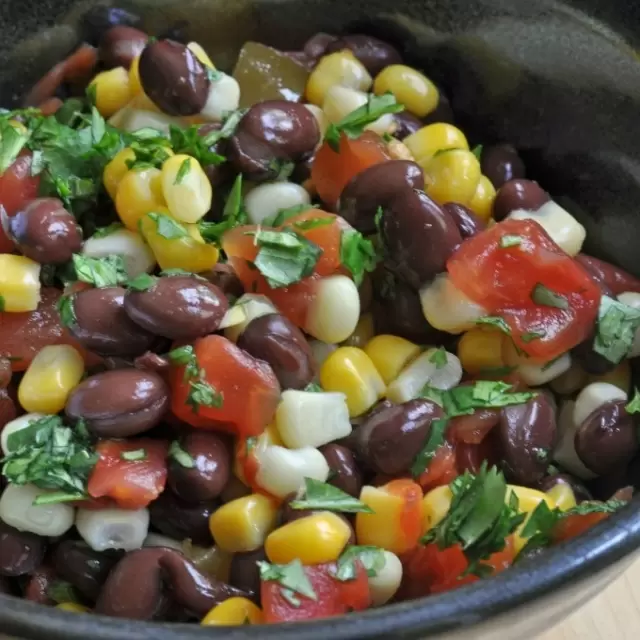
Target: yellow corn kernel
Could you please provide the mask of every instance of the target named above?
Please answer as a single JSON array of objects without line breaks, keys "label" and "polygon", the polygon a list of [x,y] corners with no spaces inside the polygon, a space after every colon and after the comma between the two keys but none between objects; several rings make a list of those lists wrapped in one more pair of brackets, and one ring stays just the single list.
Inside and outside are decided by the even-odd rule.
[{"label": "yellow corn kernel", "polygon": [[149,245],[161,269],[180,269],[194,273],[204,272],[212,268],[218,262],[219,250],[212,244],[205,244],[196,225],[181,224],[174,221],[170,231],[165,230],[161,225],[160,230],[156,216],[166,217],[172,220],[170,213],[166,207],[157,207],[153,213],[143,216],[140,221],[140,231],[146,241]]},{"label": "yellow corn kernel", "polygon": [[99,112],[103,117],[108,118],[127,105],[132,96],[129,75],[128,71],[123,67],[118,67],[97,74],[91,82],[89,87],[95,87],[95,105]]},{"label": "yellow corn kernel", "polygon": [[215,546],[203,547],[193,544],[189,538],[182,541],[182,552],[196,567],[200,571],[206,575],[211,576],[223,582],[229,582],[230,571],[233,554],[226,552]]},{"label": "yellow corn kernel", "polygon": [[506,334],[497,329],[481,327],[464,332],[458,344],[457,354],[463,368],[468,374],[476,375],[490,369],[497,369],[505,366],[502,352]]},{"label": "yellow corn kernel", "polygon": [[[270,423],[260,435],[251,440],[251,452],[258,460],[261,454],[270,446],[285,446],[281,438],[275,423]],[[247,483],[242,466],[240,462],[241,457],[236,454],[234,465],[234,475],[246,485]]]},{"label": "yellow corn kernel", "polygon": [[384,334],[373,337],[365,346],[364,350],[371,360],[384,381],[387,385],[397,378],[400,373],[420,352],[419,346],[403,338],[392,335]]},{"label": "yellow corn kernel", "polygon": [[387,145],[387,150],[390,155],[393,159],[402,160],[415,161],[413,155],[407,146],[401,141],[393,137],[388,140]]},{"label": "yellow corn kernel", "polygon": [[566,511],[575,507],[577,503],[574,493],[570,485],[564,482],[559,482],[545,493],[554,504],[554,506],[558,508],[562,511]]},{"label": "yellow corn kernel", "polygon": [[66,611],[77,613],[87,613],[90,611],[87,607],[77,603],[73,602],[63,602],[55,606],[57,608]]},{"label": "yellow corn kernel", "polygon": [[216,69],[212,61],[206,52],[200,44],[196,42],[191,42],[187,44],[187,46],[200,62],[211,69]]},{"label": "yellow corn kernel", "polygon": [[359,416],[372,407],[384,394],[386,386],[382,378],[369,357],[363,350],[353,347],[340,347],[327,358],[320,369],[320,383],[324,390],[344,393],[351,417]]},{"label": "yellow corn kernel", "polygon": [[419,162],[425,173],[425,182],[427,194],[440,204],[455,202],[466,205],[470,202],[476,191],[481,175],[480,163],[472,152],[460,149],[452,149],[436,155],[428,160]]},{"label": "yellow corn kernel", "polygon": [[418,71],[406,65],[397,64],[387,66],[375,78],[373,86],[375,95],[381,95],[390,91],[399,103],[405,106],[408,111],[419,117],[424,117],[433,111],[438,106],[439,94],[437,87],[424,75]]},{"label": "yellow corn kernel", "polygon": [[429,491],[424,497],[422,501],[423,507],[423,521],[422,535],[423,535],[442,521],[449,511],[453,495],[448,485],[443,485]]},{"label": "yellow corn kernel", "polygon": [[50,414],[56,414],[63,409],[70,393],[79,383],[84,372],[84,360],[78,351],[69,345],[51,345],[42,348],[29,365],[19,385],[18,392],[18,398],[21,406],[28,412]]},{"label": "yellow corn kernel", "polygon": [[496,195],[496,191],[493,185],[487,177],[483,175],[480,178],[473,196],[468,204],[469,208],[480,218],[487,223],[491,218],[493,209],[493,205]]},{"label": "yellow corn kernel", "polygon": [[308,102],[321,107],[328,91],[333,85],[338,85],[367,92],[372,83],[371,77],[364,66],[354,55],[351,51],[346,49],[322,57],[308,78],[305,92]]},{"label": "yellow corn kernel", "polygon": [[468,142],[463,132],[453,125],[446,123],[435,123],[423,127],[403,140],[404,144],[408,147],[415,159],[420,164],[433,156],[439,151],[450,149],[458,149],[469,150]]},{"label": "yellow corn kernel", "polygon": [[200,220],[211,208],[212,196],[212,187],[208,178],[197,159],[180,153],[169,158],[162,165],[162,193],[173,218],[183,223],[194,223]]},{"label": "yellow corn kernel", "polygon": [[135,110],[150,111],[156,113],[163,113],[148,96],[143,92],[141,92],[132,99],[128,105],[128,108]]},{"label": "yellow corn kernel", "polygon": [[133,60],[129,69],[129,82],[130,94],[132,98],[144,93],[142,85],[140,78],[139,69],[139,63],[140,57],[138,54]]},{"label": "yellow corn kernel", "polygon": [[118,188],[123,178],[129,171],[126,161],[134,161],[136,156],[134,151],[130,148],[126,148],[118,152],[114,157],[105,167],[103,174],[103,182],[106,189],[111,198],[115,201]]},{"label": "yellow corn kernel", "polygon": [[520,552],[528,540],[520,535],[527,523],[531,515],[543,499],[548,505],[550,509],[554,508],[554,502],[549,495],[537,490],[522,486],[512,485],[508,485],[505,500],[508,503],[512,492],[515,493],[518,499],[518,508],[520,512],[528,514],[525,520],[518,528],[514,534],[514,546],[516,553]]},{"label": "yellow corn kernel", "polygon": [[631,367],[629,359],[625,359],[614,369],[602,375],[589,375],[587,384],[595,382],[603,382],[611,384],[619,388],[626,393],[629,393],[631,385]]},{"label": "yellow corn kernel", "polygon": [[32,311],[36,309],[40,300],[41,285],[40,280],[40,264],[26,257],[10,254],[0,254],[0,298],[2,302],[2,311],[9,312],[15,312]]},{"label": "yellow corn kernel", "polygon": [[252,602],[246,598],[240,597],[232,597],[213,607],[202,620],[201,624],[204,626],[238,626],[248,624],[257,625],[264,623],[264,617],[261,609]]},{"label": "yellow corn kernel", "polygon": [[147,214],[154,211],[165,209],[166,205],[162,190],[162,172],[156,168],[148,168],[146,169],[133,169],[128,171],[120,180],[115,199],[116,210],[123,224],[132,231],[137,231],[139,221]]},{"label": "yellow corn kernel", "polygon": [[366,313],[361,316],[355,329],[351,336],[343,343],[346,346],[350,346],[362,348],[365,344],[371,340],[375,334],[375,331],[372,314]]},{"label": "yellow corn kernel", "polygon": [[335,561],[344,549],[352,533],[350,526],[341,518],[337,514],[326,511],[313,514],[290,522],[272,531],[267,537],[265,544],[265,550],[268,560],[277,564],[286,564],[298,558],[305,565],[311,565]]},{"label": "yellow corn kernel", "polygon": [[229,502],[217,509],[209,518],[209,527],[216,545],[224,551],[233,553],[253,551],[263,545],[268,534],[276,525],[278,509],[274,501],[264,495],[258,494],[252,494]]}]

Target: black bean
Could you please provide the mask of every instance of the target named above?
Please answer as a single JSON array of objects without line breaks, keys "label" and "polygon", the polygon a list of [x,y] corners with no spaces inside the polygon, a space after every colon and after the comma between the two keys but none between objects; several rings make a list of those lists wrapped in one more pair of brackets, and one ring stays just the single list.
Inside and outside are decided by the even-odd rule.
[{"label": "black bean", "polygon": [[102,62],[108,67],[122,67],[129,69],[134,59],[140,55],[145,47],[148,39],[147,34],[140,30],[129,26],[120,25],[110,28],[102,37],[99,48],[99,56]]},{"label": "black bean", "polygon": [[249,552],[233,554],[230,566],[229,581],[232,586],[241,590],[250,595],[251,599],[258,604],[260,603],[260,586],[261,584],[259,568],[257,563],[261,561],[267,561],[266,553],[264,547],[260,547],[259,549]]},{"label": "black bean", "polygon": [[398,405],[393,405],[370,414],[358,429],[358,448],[359,456],[370,469],[377,473],[388,475],[395,475],[407,472],[427,440],[433,422],[443,416],[442,409],[432,401],[417,399]]},{"label": "black bean", "polygon": [[415,162],[404,160],[391,160],[368,168],[355,175],[341,192],[338,208],[338,214],[363,234],[372,234],[376,231],[375,218],[379,207],[387,207],[395,196],[407,189],[424,189],[424,176],[421,167]]},{"label": "black bean", "polygon": [[594,345],[595,336],[593,335],[575,347],[571,351],[571,355],[584,371],[593,375],[603,375],[615,369],[616,365],[595,350]]},{"label": "black bean", "polygon": [[363,34],[352,34],[343,36],[329,43],[326,49],[327,53],[349,49],[362,64],[372,76],[376,75],[384,68],[390,65],[399,64],[402,62],[402,57],[396,48],[389,44],[375,37]]},{"label": "black bean", "polygon": [[211,501],[194,504],[189,504],[182,501],[170,491],[165,491],[154,501],[149,506],[151,523],[153,527],[165,535],[178,540],[191,539],[194,544],[205,546],[211,546],[213,542],[209,528],[209,518],[217,507],[217,502]]},{"label": "black bean", "polygon": [[402,140],[425,126],[421,120],[406,110],[392,115],[396,123],[397,127],[393,135],[397,139]]},{"label": "black bean", "polygon": [[303,47],[303,51],[309,59],[313,60],[314,64],[318,61],[318,59],[325,55],[330,44],[336,41],[337,37],[333,35],[321,32],[315,34],[307,40]]},{"label": "black bean", "polygon": [[208,98],[210,83],[205,66],[186,45],[170,40],[162,40],[147,44],[140,57],[139,66],[140,80],[145,93],[165,114],[176,116],[187,116],[200,114]]},{"label": "black bean", "polygon": [[344,446],[335,443],[331,443],[319,448],[325,458],[330,469],[330,478],[327,482],[358,499],[359,497],[363,482],[361,473],[358,467],[354,456],[351,450]]},{"label": "black bean", "polygon": [[508,480],[517,484],[531,486],[539,482],[544,476],[548,467],[551,453],[556,441],[557,428],[554,408],[545,393],[540,393],[526,403],[504,407],[501,411],[498,427],[503,469]]},{"label": "black bean", "polygon": [[124,309],[125,289],[120,287],[91,288],[71,295],[71,302],[76,318],[68,327],[69,331],[85,348],[100,355],[129,357],[140,355],[149,349],[155,340],[154,336],[140,327],[129,318]]},{"label": "black bean", "polygon": [[62,202],[55,198],[37,198],[29,203],[26,208],[7,220],[9,234],[16,244],[22,254],[31,259],[42,264],[62,264],[68,262],[74,253],[79,252],[82,246],[82,230],[73,215],[66,210]]},{"label": "black bean", "polygon": [[449,214],[456,224],[461,236],[463,240],[472,237],[476,235],[486,228],[485,223],[472,211],[467,207],[458,203],[447,203],[443,205],[443,209]]},{"label": "black bean", "polygon": [[91,44],[97,45],[100,41],[104,33],[114,26],[122,25],[132,27],[138,27],[141,21],[140,17],[124,9],[115,7],[111,7],[104,5],[99,5],[92,8],[83,15],[82,22],[82,31],[84,35],[84,39]]},{"label": "black bean", "polygon": [[393,270],[412,287],[418,288],[446,269],[446,261],[461,242],[462,238],[454,221],[449,214],[423,192],[413,189],[408,189],[397,194],[383,210],[382,221],[382,237],[389,256],[389,264],[393,264]]},{"label": "black bean", "polygon": [[559,473],[557,474],[548,476],[541,480],[538,485],[541,491],[546,492],[550,490],[558,484],[567,484],[571,489],[578,504],[583,501],[593,500],[593,497],[587,487],[574,477],[566,473]]},{"label": "black bean", "polygon": [[130,368],[103,372],[87,378],[70,393],[64,412],[73,423],[83,418],[89,431],[96,436],[110,438],[132,436],[149,430],[159,423],[169,408],[170,400],[169,387],[157,373]]},{"label": "black bean", "polygon": [[617,296],[625,292],[640,292],[640,280],[622,269],[616,266],[604,261],[585,254],[578,254],[575,259],[582,265],[592,278],[601,288],[605,287],[611,292],[608,293],[603,290],[603,295]]},{"label": "black bean", "polygon": [[303,389],[312,381],[316,374],[313,356],[310,346],[302,332],[289,320],[280,314],[268,314],[252,320],[247,326],[238,339],[237,345],[255,358],[265,361],[271,366],[283,389]]},{"label": "black bean", "polygon": [[493,217],[498,222],[503,220],[514,211],[522,209],[531,211],[535,211],[551,200],[549,194],[545,191],[534,181],[521,179],[514,179],[504,184],[497,192],[493,207]]},{"label": "black bean", "polygon": [[[166,374],[169,370],[171,364],[168,357],[161,356],[153,352],[149,351],[135,358],[132,364],[127,365],[129,366],[133,366],[138,369],[143,370],[150,371],[162,374]],[[118,368],[127,368],[125,367],[115,367]]]},{"label": "black bean", "polygon": [[605,475],[627,465],[638,450],[639,445],[637,427],[632,416],[628,414],[625,408],[626,401],[613,401],[605,404],[591,413],[577,429],[574,441],[576,452],[581,460],[590,470],[599,475]]},{"label": "black bean", "polygon": [[203,277],[223,291],[227,298],[237,299],[244,294],[244,286],[231,265],[227,263],[217,263],[210,271],[199,274]]},{"label": "black bean", "polygon": [[526,177],[525,166],[516,149],[511,144],[497,144],[483,147],[481,158],[481,166],[482,172],[491,182],[496,189],[500,188],[506,183],[515,179],[522,179]]},{"label": "black bean", "polygon": [[0,520],[0,576],[15,577],[31,573],[40,566],[44,558],[47,542],[45,538],[32,533],[19,531]]}]

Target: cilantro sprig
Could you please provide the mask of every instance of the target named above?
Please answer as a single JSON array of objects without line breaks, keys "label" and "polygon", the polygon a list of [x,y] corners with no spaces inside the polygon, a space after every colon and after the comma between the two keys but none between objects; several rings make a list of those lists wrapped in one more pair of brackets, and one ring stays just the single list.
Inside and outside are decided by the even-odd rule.
[{"label": "cilantro sprig", "polygon": [[227,231],[237,226],[248,224],[248,217],[242,202],[242,174],[238,174],[230,191],[225,204],[222,215],[222,220],[216,223],[212,222],[202,221],[198,223],[198,228],[203,238],[206,242],[215,244],[219,246],[223,235]]},{"label": "cilantro sprig", "polygon": [[305,477],[305,487],[303,497],[290,502],[290,508],[298,510],[319,510],[334,511],[346,513],[375,513],[372,509],[360,500],[331,485],[311,478]]},{"label": "cilantro sprig", "polygon": [[301,602],[297,595],[317,602],[318,598],[300,560],[296,559],[286,565],[273,564],[263,561],[257,561],[260,574],[260,578],[262,582],[271,581],[278,582],[281,586],[281,592],[284,598],[294,607],[299,607]]},{"label": "cilantro sprig", "polygon": [[598,314],[596,334],[593,345],[594,350],[612,363],[617,364],[627,356],[633,344],[636,330],[640,327],[640,311],[604,295],[601,299]]},{"label": "cilantro sprig", "polygon": [[76,274],[78,280],[91,284],[98,288],[116,286],[124,283],[128,280],[128,276],[122,256],[118,255],[112,255],[101,258],[95,258],[79,254],[73,254],[72,259],[73,264]]},{"label": "cilantro sprig", "polygon": [[351,272],[355,284],[359,286],[362,282],[365,272],[373,272],[381,258],[377,253],[371,240],[364,238],[361,233],[355,230],[347,230],[342,232],[340,250],[340,260],[343,266]]},{"label": "cilantro sprig", "polygon": [[383,549],[373,546],[368,546],[350,545],[338,558],[335,576],[337,580],[344,581],[349,581],[357,578],[356,561],[360,562],[366,571],[369,577],[376,577],[384,568],[386,563]]}]

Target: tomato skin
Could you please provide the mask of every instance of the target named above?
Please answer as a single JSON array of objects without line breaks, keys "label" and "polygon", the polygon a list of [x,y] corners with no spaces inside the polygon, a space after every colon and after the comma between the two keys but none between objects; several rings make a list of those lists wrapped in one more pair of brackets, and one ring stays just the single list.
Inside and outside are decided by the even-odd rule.
[{"label": "tomato skin", "polygon": [[200,406],[196,414],[187,402],[190,389],[190,382],[185,380],[185,366],[172,367],[170,378],[172,390],[172,411],[181,420],[195,427],[222,430],[242,436],[254,436],[262,433],[273,417],[280,398],[280,386],[271,368],[265,363],[252,357],[224,337],[217,335],[210,335],[195,341],[193,348],[199,366],[204,374],[204,379],[219,393],[223,396],[222,406],[216,407]]},{"label": "tomato skin", "polygon": [[[89,478],[88,493],[93,498],[111,497],[121,509],[139,509],[146,506],[160,495],[164,489],[167,475],[167,464],[168,444],[162,441],[146,438],[122,440],[101,440],[95,449],[100,457]],[[131,461],[122,459],[121,453],[145,449],[146,455],[145,460]]]},{"label": "tomato skin", "polygon": [[400,529],[408,548],[416,543],[421,536],[423,515],[422,514],[422,503],[423,493],[420,486],[415,482],[409,479],[399,479],[393,480],[382,487],[387,493],[402,498],[403,502],[402,511],[400,515]]},{"label": "tomato skin", "polygon": [[315,601],[296,593],[295,597],[300,600],[300,605],[295,607],[282,596],[282,586],[276,581],[261,582],[261,601],[266,623],[302,621],[330,617],[344,614],[352,610],[361,610],[370,606],[370,598],[367,574],[360,562],[356,560],[356,579],[344,582],[335,579],[332,574],[337,570],[334,562],[304,567],[305,573],[310,582],[317,597]]},{"label": "tomato skin", "polygon": [[601,512],[579,515],[570,515],[563,518],[555,525],[552,535],[553,541],[556,543],[571,539],[583,533],[599,522],[607,518],[610,514]]},{"label": "tomato skin", "polygon": [[[515,345],[536,360],[548,361],[566,352],[587,338],[593,330],[601,295],[599,288],[580,264],[560,249],[537,222],[530,220],[505,220],[464,241],[447,262],[447,269],[453,284],[472,300],[486,309],[488,315],[501,315],[509,326]],[[564,297],[568,305],[567,309],[537,304],[530,298],[537,283]],[[506,248],[499,245],[504,235],[517,236],[521,239],[520,244]],[[542,336],[532,340],[522,337],[530,332],[543,332]]]},{"label": "tomato skin", "polygon": [[450,484],[458,475],[456,464],[456,456],[454,447],[450,443],[446,443],[438,448],[427,469],[418,477],[417,481],[425,493],[437,487]]}]

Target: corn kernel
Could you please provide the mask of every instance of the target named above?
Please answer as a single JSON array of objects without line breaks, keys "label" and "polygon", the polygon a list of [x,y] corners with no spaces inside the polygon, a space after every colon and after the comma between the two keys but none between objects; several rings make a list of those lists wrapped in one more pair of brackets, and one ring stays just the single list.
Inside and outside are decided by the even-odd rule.
[{"label": "corn kernel", "polygon": [[497,329],[479,327],[465,332],[458,343],[457,352],[458,357],[464,370],[472,375],[477,375],[489,369],[497,369],[505,366],[502,354],[503,344],[506,334]]},{"label": "corn kernel", "polygon": [[56,608],[62,610],[75,613],[86,613],[91,612],[89,608],[80,604],[73,602],[63,602],[55,606]]},{"label": "corn kernel", "polygon": [[[194,273],[204,272],[212,268],[218,261],[219,251],[214,245],[205,243],[195,224],[177,225],[174,229],[176,237],[165,237],[159,233],[157,223],[150,215],[146,215],[140,219],[140,231],[151,248],[158,263],[163,270],[170,269],[180,269]],[[159,214],[170,217],[170,212],[164,207],[157,207],[154,211]]]},{"label": "corn kernel", "polygon": [[194,223],[200,220],[211,208],[212,196],[212,187],[208,178],[197,159],[184,154],[180,154],[171,157],[164,162],[162,168],[162,193],[173,218],[183,223]]},{"label": "corn kernel", "polygon": [[165,202],[162,190],[162,172],[156,168],[147,169],[133,169],[128,171],[120,180],[115,199],[116,210],[123,224],[132,231],[137,231],[140,219],[148,213],[166,208]]},{"label": "corn kernel", "polygon": [[414,161],[416,160],[410,150],[404,142],[392,137],[387,142],[387,150],[392,159]]},{"label": "corn kernel", "polygon": [[476,192],[481,176],[480,163],[472,152],[459,149],[451,149],[419,163],[425,172],[425,189],[428,195],[440,204],[455,202],[466,205],[470,202]]},{"label": "corn kernel", "polygon": [[103,117],[108,118],[127,105],[132,96],[128,71],[123,67],[118,67],[97,74],[88,86],[95,87],[95,105],[99,112]]},{"label": "corn kernel", "polygon": [[209,527],[215,543],[224,551],[233,553],[253,551],[263,545],[268,534],[276,525],[278,510],[276,505],[269,497],[259,494],[253,494],[231,501],[220,507],[210,516]]},{"label": "corn kernel", "polygon": [[330,87],[338,85],[364,91],[368,91],[372,83],[372,79],[368,72],[351,51],[345,49],[322,57],[308,78],[305,92],[308,102],[321,107]]},{"label": "corn kernel", "polygon": [[325,391],[334,391],[344,393],[346,397],[350,416],[354,417],[362,414],[372,407],[384,393],[386,389],[384,382],[368,355],[361,349],[353,347],[340,347],[329,356],[320,369],[320,383]]},{"label": "corn kernel", "polygon": [[405,65],[398,64],[385,67],[375,78],[373,87],[375,95],[380,95],[390,92],[394,95],[398,103],[404,105],[407,110],[418,117],[424,117],[433,111],[437,107],[439,100],[439,93],[437,88],[428,78],[418,71]]},{"label": "corn kernel", "polygon": [[364,350],[371,360],[384,381],[388,385],[395,380],[403,369],[414,359],[419,355],[420,350],[419,346],[403,338],[391,335],[382,334],[374,337],[365,345]]},{"label": "corn kernel", "polygon": [[584,386],[593,382],[603,382],[611,384],[617,387],[628,394],[631,386],[631,367],[629,359],[625,359],[614,369],[602,375],[590,375]]},{"label": "corn kernel", "polygon": [[139,69],[140,54],[133,59],[133,60],[129,69],[129,82],[130,94],[132,98],[133,98],[144,93],[140,78]]},{"label": "corn kernel", "polygon": [[204,626],[237,626],[249,624],[256,625],[264,623],[263,611],[251,601],[246,598],[240,597],[232,597],[213,607],[204,618],[201,623]]},{"label": "corn kernel", "polygon": [[562,511],[566,511],[575,507],[577,503],[574,493],[570,485],[564,482],[559,482],[545,493],[554,504],[554,506],[558,508]]},{"label": "corn kernel", "polygon": [[335,561],[344,549],[352,533],[351,527],[335,513],[327,512],[320,512],[290,522],[280,527],[269,534],[265,543],[265,551],[268,558],[271,562],[279,564],[286,564],[298,558],[305,565],[311,565]]},{"label": "corn kernel", "polygon": [[475,192],[468,205],[471,210],[482,220],[486,223],[491,219],[493,209],[493,205],[496,195],[496,191],[493,185],[487,177],[483,175],[479,180]]},{"label": "corn kernel", "polygon": [[46,414],[56,414],[62,410],[70,393],[79,383],[84,372],[84,360],[77,350],[68,345],[53,345],[43,347],[37,354],[28,367],[19,385],[18,396],[21,406],[28,412],[38,412]]},{"label": "corn kernel", "polygon": [[447,514],[451,505],[453,495],[451,490],[448,485],[443,485],[435,488],[428,492],[424,497],[422,501],[423,509],[422,534],[424,534],[439,524]]},{"label": "corn kernel", "polygon": [[105,167],[103,174],[103,182],[106,189],[111,198],[115,201],[118,188],[123,178],[129,171],[126,161],[134,161],[136,156],[134,151],[130,148],[126,148],[118,152],[114,157]]},{"label": "corn kernel", "polygon": [[403,142],[409,149],[416,160],[420,164],[434,156],[437,152],[449,149],[459,149],[468,150],[469,146],[466,138],[463,132],[453,125],[446,123],[435,123],[424,127],[414,133],[406,137]]},{"label": "corn kernel", "polygon": [[361,348],[374,337],[375,331],[372,314],[366,313],[361,316],[354,331],[348,339],[344,343],[345,346],[352,346]]},{"label": "corn kernel", "polygon": [[2,312],[19,312],[36,310],[40,300],[41,285],[40,280],[40,264],[26,257],[9,254],[0,254],[0,297],[2,301]]},{"label": "corn kernel", "polygon": [[216,69],[212,61],[206,52],[200,44],[196,42],[191,42],[187,44],[187,48],[193,53],[200,62],[211,69]]},{"label": "corn kernel", "polygon": [[522,486],[508,485],[505,500],[508,504],[512,491],[518,498],[519,511],[527,514],[525,521],[521,524],[513,535],[514,541],[514,546],[516,553],[520,552],[528,540],[520,535],[526,525],[531,515],[543,499],[548,505],[551,510],[555,505],[552,499],[546,494],[537,490]]}]

